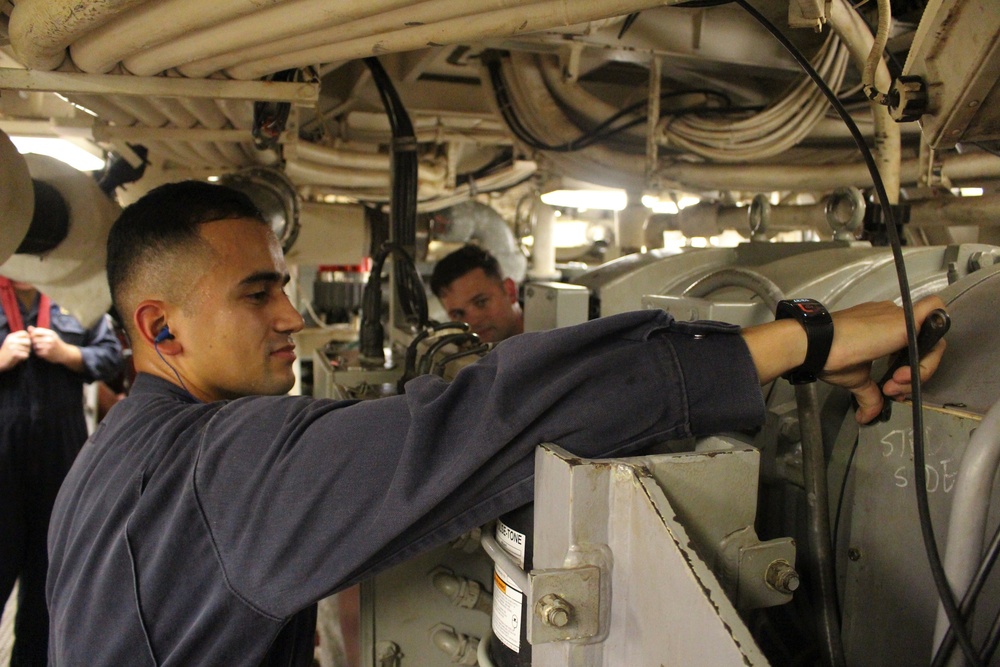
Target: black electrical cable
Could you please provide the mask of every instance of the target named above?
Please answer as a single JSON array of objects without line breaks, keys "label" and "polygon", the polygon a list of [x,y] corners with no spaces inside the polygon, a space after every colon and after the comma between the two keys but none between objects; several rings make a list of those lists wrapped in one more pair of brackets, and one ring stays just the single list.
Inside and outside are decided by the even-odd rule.
[{"label": "black electrical cable", "polygon": [[914,481],[921,532],[933,578],[942,604],[966,659],[974,666],[983,665],[972,643],[944,571],[933,532],[926,486],[924,431],[922,408],[922,389],[920,380],[917,336],[912,299],[905,269],[895,215],[874,159],[860,131],[837,97],[804,56],[772,23],[745,0],[734,0],[772,34],[793,57],[822,91],[841,117],[851,133],[871,174],[876,193],[887,218],[888,235],[898,278],[906,326],[908,358],[912,374]]},{"label": "black electrical cable", "polygon": [[[519,140],[533,149],[557,152],[574,152],[585,148],[647,121],[647,115],[643,112],[635,119],[615,127],[610,126],[627,115],[638,112],[646,107],[646,102],[633,104],[617,112],[590,130],[570,141],[559,144],[551,144],[538,139],[524,125],[517,115],[501,70],[499,59],[494,58],[485,60],[496,103],[507,125]],[[717,95],[728,103],[730,98],[717,91],[699,90],[690,91],[673,91],[662,94],[660,99],[692,94]],[[669,115],[704,110],[700,108],[661,115]]]},{"label": "black electrical cable", "polygon": [[381,324],[381,311],[382,297],[381,274],[385,262],[391,254],[399,260],[395,263],[397,291],[404,314],[421,328],[427,326],[427,302],[422,280],[411,256],[401,245],[394,243],[386,243],[373,258],[371,271],[362,295],[362,321],[359,335],[361,356],[369,360],[384,360],[384,352],[382,347],[384,340],[384,330]]},{"label": "black electrical cable", "polygon": [[[964,618],[968,620],[985,583],[995,564],[1000,550],[1000,526],[993,535],[985,556],[967,589],[960,606],[960,610]],[[930,667],[942,667],[950,656],[955,644],[954,631],[950,627],[942,640]],[[980,654],[985,665],[990,662],[992,652],[989,648],[991,640],[987,639],[984,647]],[[994,621],[990,637],[996,633],[1000,634],[1000,614]]]}]

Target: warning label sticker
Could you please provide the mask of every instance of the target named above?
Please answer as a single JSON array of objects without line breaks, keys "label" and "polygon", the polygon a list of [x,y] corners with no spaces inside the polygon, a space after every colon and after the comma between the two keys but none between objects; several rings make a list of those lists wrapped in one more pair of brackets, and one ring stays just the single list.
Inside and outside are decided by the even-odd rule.
[{"label": "warning label sticker", "polygon": [[494,589],[492,622],[493,632],[507,647],[516,652],[520,650],[520,642],[522,618],[522,602],[524,598],[523,592],[517,589],[509,576],[500,567],[496,567],[494,574],[495,585]]}]

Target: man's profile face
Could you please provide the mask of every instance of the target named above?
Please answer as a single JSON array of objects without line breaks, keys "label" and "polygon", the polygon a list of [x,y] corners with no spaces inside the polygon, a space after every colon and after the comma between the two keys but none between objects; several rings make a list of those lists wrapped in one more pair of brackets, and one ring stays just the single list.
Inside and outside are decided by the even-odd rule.
[{"label": "man's profile face", "polygon": [[439,298],[449,317],[454,321],[466,322],[474,332],[485,342],[498,342],[523,332],[523,323],[518,303],[516,286],[510,278],[500,281],[490,277],[480,268],[475,268],[455,280],[442,290]]},{"label": "man's profile face", "polygon": [[294,384],[293,362],[296,358],[291,334],[302,329],[303,320],[282,290],[288,276],[280,245],[267,225],[248,219],[230,219],[201,224],[198,233],[210,248],[209,259],[198,263],[183,303],[168,324],[184,352],[173,358],[191,392],[205,400],[230,399],[248,395],[286,393]]}]

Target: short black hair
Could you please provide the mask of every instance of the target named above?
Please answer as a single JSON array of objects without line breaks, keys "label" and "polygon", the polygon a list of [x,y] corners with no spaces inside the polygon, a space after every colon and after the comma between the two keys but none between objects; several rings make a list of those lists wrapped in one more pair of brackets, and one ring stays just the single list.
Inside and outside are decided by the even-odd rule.
[{"label": "short black hair", "polygon": [[501,271],[498,260],[490,253],[476,245],[466,245],[441,259],[434,267],[430,282],[431,290],[436,296],[440,297],[442,291],[448,287],[453,281],[478,268],[483,270],[486,275],[502,283],[504,277]]},{"label": "short black hair", "polygon": [[123,321],[128,322],[131,315],[124,307],[123,296],[126,289],[133,284],[144,267],[154,262],[160,256],[200,241],[198,226],[204,223],[227,219],[246,218],[259,220],[263,224],[267,224],[259,210],[246,195],[230,187],[198,181],[183,181],[159,186],[125,208],[110,230],[107,245],[107,276],[113,302]]}]

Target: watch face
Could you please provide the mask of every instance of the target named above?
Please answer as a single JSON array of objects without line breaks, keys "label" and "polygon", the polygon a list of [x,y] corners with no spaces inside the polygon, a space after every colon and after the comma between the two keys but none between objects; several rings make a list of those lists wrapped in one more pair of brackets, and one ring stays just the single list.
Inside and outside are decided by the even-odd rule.
[{"label": "watch face", "polygon": [[810,322],[814,321],[827,322],[832,321],[828,312],[824,306],[819,302],[815,300],[806,298],[797,298],[783,301],[779,303],[779,314],[785,317],[792,317],[800,320],[804,322]]}]

